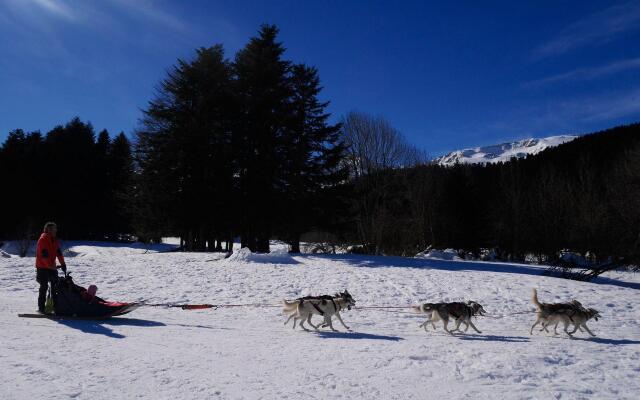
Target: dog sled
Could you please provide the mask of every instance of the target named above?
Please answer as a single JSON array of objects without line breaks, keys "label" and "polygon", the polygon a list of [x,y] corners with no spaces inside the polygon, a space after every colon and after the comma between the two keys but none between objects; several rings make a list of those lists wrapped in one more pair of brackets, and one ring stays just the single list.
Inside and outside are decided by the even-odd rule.
[{"label": "dog sled", "polygon": [[76,284],[69,273],[55,282],[51,283],[50,293],[53,304],[53,314],[19,314],[19,317],[30,318],[69,319],[105,319],[126,314],[131,312],[142,305],[141,303],[134,303],[107,301],[97,296],[90,290]]}]

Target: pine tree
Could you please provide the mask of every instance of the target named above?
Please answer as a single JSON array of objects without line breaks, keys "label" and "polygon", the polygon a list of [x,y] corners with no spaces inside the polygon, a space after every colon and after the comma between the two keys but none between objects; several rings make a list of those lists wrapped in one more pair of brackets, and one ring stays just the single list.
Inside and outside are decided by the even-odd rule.
[{"label": "pine tree", "polygon": [[277,189],[280,162],[278,158],[278,149],[285,133],[289,115],[289,100],[291,96],[289,81],[290,62],[283,59],[284,47],[277,40],[278,29],[271,25],[262,25],[257,37],[251,38],[248,44],[236,54],[234,66],[237,79],[235,87],[242,113],[234,140],[235,153],[238,158],[238,170],[240,193],[240,223],[242,246],[249,247],[252,251],[269,252],[269,240],[274,232],[275,215],[273,211],[278,204]]},{"label": "pine tree", "polygon": [[82,122],[79,118],[74,118],[64,126],[59,126],[47,133],[45,140],[46,157],[43,161],[46,166],[41,172],[40,181],[43,186],[42,192],[49,194],[47,205],[47,220],[54,220],[59,223],[62,236],[70,239],[75,238],[99,238],[98,223],[95,219],[95,208],[96,190],[102,183],[94,176],[95,134],[91,124]]},{"label": "pine tree", "polygon": [[131,233],[132,226],[130,222],[132,218],[130,207],[132,201],[133,179],[133,161],[130,142],[123,132],[122,132],[114,138],[109,147],[106,162],[109,171],[108,178],[108,185],[109,189],[108,198],[108,202],[110,206],[110,210],[109,214],[111,218],[109,228],[109,234],[113,236],[125,233]]},{"label": "pine tree", "polygon": [[[141,193],[137,200],[143,219],[150,218],[151,225],[143,221],[139,226],[153,236],[170,232],[184,237],[187,250],[205,250],[207,242],[213,236],[210,230],[216,230],[216,210],[212,208],[220,198],[229,199],[233,194],[221,192],[216,180],[230,182],[232,171],[227,165],[224,169],[225,159],[221,154],[230,148],[231,136],[230,118],[234,101],[230,91],[231,69],[220,44],[210,48],[198,49],[194,60],[190,62],[180,60],[160,86],[158,95],[145,111],[144,128],[138,135],[137,156],[142,172],[140,179]],[[162,214],[169,226],[158,233],[160,226],[151,227]]]},{"label": "pine tree", "polygon": [[344,153],[344,147],[340,141],[340,124],[333,125],[328,123],[330,115],[325,110],[329,103],[321,102],[318,98],[321,88],[317,69],[300,64],[293,66],[290,81],[292,92],[290,103],[290,122],[282,140],[280,176],[280,197],[282,229],[285,238],[291,247],[291,252],[296,253],[300,252],[300,235],[321,222],[316,217],[321,215],[321,210],[328,199],[322,197],[322,189],[332,187],[345,180],[347,176],[347,169],[340,166]]},{"label": "pine tree", "polygon": [[92,174],[95,184],[92,185],[94,210],[94,215],[90,222],[93,226],[94,230],[100,232],[96,234],[98,239],[109,239],[112,231],[113,213],[113,209],[111,201],[111,195],[112,189],[111,185],[109,165],[107,163],[108,152],[111,145],[111,141],[110,136],[107,130],[102,130],[98,135],[95,145],[92,166]]}]

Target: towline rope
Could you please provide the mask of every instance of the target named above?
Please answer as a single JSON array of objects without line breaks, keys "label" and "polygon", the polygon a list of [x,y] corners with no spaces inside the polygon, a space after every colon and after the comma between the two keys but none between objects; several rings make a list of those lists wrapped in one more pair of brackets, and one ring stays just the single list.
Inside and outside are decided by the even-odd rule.
[{"label": "towline rope", "polygon": [[[186,304],[164,303],[156,303],[154,304],[142,304],[143,306],[154,307],[177,308],[184,310],[217,309],[222,308],[258,307],[263,308],[278,308],[282,306],[281,304],[248,303],[232,304]],[[419,313],[404,311],[395,311],[397,310],[413,308],[413,305],[408,305],[404,306],[357,306],[352,309],[357,311],[364,310],[373,310],[407,314],[420,315]],[[483,317],[496,319],[500,319],[511,316],[536,313],[536,311],[520,311],[499,315],[492,315],[488,314],[482,315],[477,315],[477,317]]]},{"label": "towline rope", "polygon": [[414,307],[410,305],[408,306],[359,306],[353,307],[356,309],[401,309]]},{"label": "towline rope", "polygon": [[535,313],[538,311],[519,311],[521,312],[516,312],[500,315],[488,315],[486,314],[481,316],[484,317],[496,319],[499,319],[510,316],[516,315],[529,314]]},{"label": "towline rope", "polygon": [[154,307],[176,308],[180,308],[184,310],[212,309],[224,308],[241,307],[281,307],[281,305],[266,304],[258,303],[234,304],[186,304],[164,303],[156,303],[154,304],[142,304],[143,306]]}]

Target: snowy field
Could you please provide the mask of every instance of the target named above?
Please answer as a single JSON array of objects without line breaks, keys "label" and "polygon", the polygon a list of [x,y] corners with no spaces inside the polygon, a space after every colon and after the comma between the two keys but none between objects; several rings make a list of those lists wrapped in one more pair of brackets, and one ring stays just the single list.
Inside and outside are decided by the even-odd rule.
[{"label": "snowy field", "polygon": [[[476,324],[483,333],[448,336],[440,329],[427,333],[417,327],[424,319],[408,312],[355,309],[342,314],[353,333],[308,333],[283,326],[284,318],[278,307],[244,308],[192,311],[146,307],[122,317],[103,321],[59,321],[17,318],[18,313],[35,311],[37,292],[33,258],[0,257],[0,399],[456,399],[636,399],[640,390],[640,275],[617,271],[590,284],[541,276],[542,269],[531,266],[491,263],[345,255],[325,256],[307,255],[291,257],[283,253],[262,256],[240,254],[224,261],[214,254],[158,253],[171,246],[153,247],[69,242],[67,263],[79,285],[97,284],[102,298],[125,301],[176,302],[229,304],[250,303],[280,304],[281,299],[348,289],[360,306],[403,306],[428,301],[477,300],[494,318],[480,318]],[[604,318],[588,323],[598,337],[593,340],[578,332],[576,339],[539,333],[528,335],[535,314],[508,314],[534,310],[529,297],[534,286],[543,302],[579,299],[585,306],[597,308]]]}]

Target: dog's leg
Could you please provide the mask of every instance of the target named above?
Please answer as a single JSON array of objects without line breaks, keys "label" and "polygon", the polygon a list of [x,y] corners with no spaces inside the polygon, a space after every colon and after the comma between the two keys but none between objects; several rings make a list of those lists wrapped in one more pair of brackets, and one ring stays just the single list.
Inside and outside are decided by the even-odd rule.
[{"label": "dog's leg", "polygon": [[311,321],[311,319],[313,315],[314,314],[309,314],[308,318],[307,319],[307,323],[317,331],[318,330],[318,326],[313,324]]},{"label": "dog's leg", "polygon": [[558,335],[557,330],[558,324],[559,326],[559,321],[557,322],[556,323],[554,327],[554,335]]},{"label": "dog's leg", "polygon": [[586,322],[581,324],[584,328],[592,337],[596,337],[596,336],[593,332],[592,333],[588,327],[587,328]]},{"label": "dog's leg", "polygon": [[345,329],[349,330],[351,329],[347,326],[346,325],[342,319],[340,314],[339,312],[335,312],[337,313],[335,314],[339,321]]},{"label": "dog's leg", "polygon": [[541,318],[540,320],[539,316],[532,326],[530,331],[530,335],[534,334],[533,333],[533,330],[535,327],[536,326],[541,322]]},{"label": "dog's leg", "polygon": [[431,321],[429,320],[427,320],[420,325],[418,326],[424,328],[425,332],[428,332],[427,328],[427,324]]},{"label": "dog's leg", "polygon": [[451,330],[451,332],[461,331],[460,330],[459,328],[462,322],[462,318],[459,318],[455,320],[456,324],[454,329]]},{"label": "dog's leg", "polygon": [[287,325],[290,320],[294,317],[294,314],[290,314],[292,315],[289,315],[289,317],[284,323],[284,325]]},{"label": "dog's leg", "polygon": [[568,336],[573,337],[573,333],[575,333],[577,329],[577,327],[572,331],[574,332],[569,332],[568,329],[569,323],[568,321],[564,321],[564,328],[565,334],[566,332]]},{"label": "dog's leg", "polygon": [[548,327],[550,324],[550,322],[548,321],[546,321],[541,324],[542,325],[542,329],[541,327],[540,331],[544,331],[543,330],[548,333],[549,333]]},{"label": "dog's leg", "polygon": [[332,323],[332,319],[331,316],[325,315],[325,324],[334,332],[339,332],[333,327]]},{"label": "dog's leg", "polygon": [[305,320],[303,317],[300,321],[300,326],[303,330],[308,332],[309,331],[304,325]]},{"label": "dog's leg", "polygon": [[447,326],[448,326],[448,319],[443,319],[443,322],[444,330],[451,335],[453,335],[453,333],[449,330]]},{"label": "dog's leg", "polygon": [[437,330],[437,327],[435,323],[441,319],[439,313],[433,311],[429,317],[428,322],[430,322],[434,330]]},{"label": "dog's leg", "polygon": [[470,326],[478,333],[481,334],[482,332],[477,329],[477,328],[470,319],[467,321]]}]

